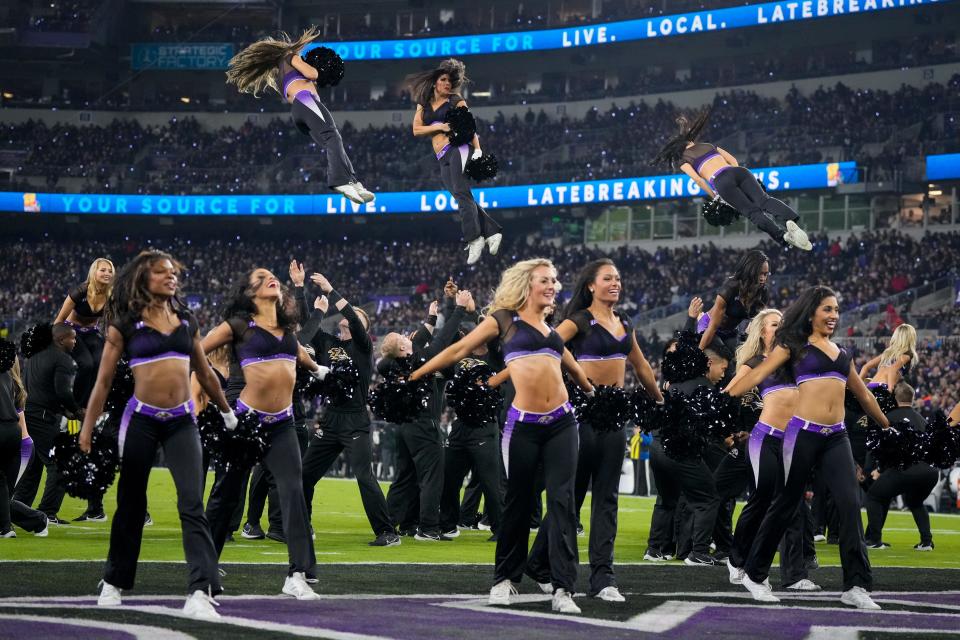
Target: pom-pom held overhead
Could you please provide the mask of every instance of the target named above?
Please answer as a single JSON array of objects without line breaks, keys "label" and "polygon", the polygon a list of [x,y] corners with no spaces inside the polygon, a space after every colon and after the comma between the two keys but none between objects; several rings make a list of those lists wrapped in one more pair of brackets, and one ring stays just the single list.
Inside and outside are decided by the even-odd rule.
[{"label": "pom-pom held overhead", "polygon": [[596,431],[618,431],[623,429],[625,422],[631,418],[633,413],[630,394],[621,387],[609,385],[596,385],[594,396],[586,399],[577,411],[578,421],[589,424]]},{"label": "pom-pom held overhead", "polygon": [[716,198],[708,202],[705,202],[702,207],[702,214],[707,223],[713,226],[721,227],[730,225],[742,216],[739,211],[719,198]]},{"label": "pom-pom held overhead", "polygon": [[466,106],[449,109],[443,121],[448,124],[451,129],[447,134],[452,146],[459,146],[471,143],[477,131],[474,116]]},{"label": "pom-pom held overhead", "polygon": [[662,375],[664,380],[673,384],[693,379],[705,375],[708,370],[708,359],[706,355],[699,347],[699,341],[696,335],[690,332],[679,332],[677,336],[676,348],[664,355],[661,365]]},{"label": "pom-pom held overhead", "polygon": [[468,357],[457,364],[453,378],[447,385],[446,392],[447,402],[454,410],[458,419],[468,426],[481,427],[497,421],[502,405],[502,398],[498,389],[490,387],[486,382],[496,373],[486,362]]},{"label": "pom-pom held overhead", "polygon": [[22,333],[20,340],[20,349],[21,355],[25,358],[30,358],[47,348],[53,341],[52,325],[49,323],[41,323],[28,328]]},{"label": "pom-pom held overhead", "polygon": [[119,463],[116,441],[102,431],[96,430],[92,433],[91,454],[85,454],[79,449],[78,436],[63,432],[59,433],[54,440],[53,458],[60,477],[59,481],[69,495],[81,499],[101,498],[115,478]]},{"label": "pom-pom held overhead", "polygon": [[343,79],[345,69],[343,60],[334,50],[328,47],[316,47],[307,52],[304,58],[307,63],[317,71],[318,75],[316,82],[318,87],[336,86]]},{"label": "pom-pom held overhead", "polygon": [[951,427],[942,411],[937,411],[933,418],[929,420],[926,434],[927,442],[925,459],[931,465],[938,468],[945,469],[952,467],[960,457],[960,427],[956,426]]},{"label": "pom-pom held overhead", "polygon": [[376,386],[370,394],[369,406],[376,418],[395,424],[403,424],[413,421],[428,405],[428,391],[426,381],[409,382],[407,378],[413,369],[413,363],[410,357],[396,359],[389,371],[385,376],[385,380]]},{"label": "pom-pom held overhead", "polygon": [[197,420],[203,447],[209,454],[212,464],[218,469],[225,472],[234,469],[248,469],[261,461],[268,447],[265,431],[270,427],[262,424],[258,415],[253,411],[248,411],[238,416],[238,426],[232,431],[228,431],[216,406],[209,404],[199,415]]},{"label": "pom-pom held overhead", "polygon": [[17,354],[17,349],[13,342],[10,341],[0,337],[0,374],[10,370],[13,366],[16,360]]},{"label": "pom-pom held overhead", "polygon": [[464,168],[464,174],[468,177],[475,181],[480,181],[492,179],[496,177],[498,173],[498,161],[496,155],[484,153],[480,158],[468,160]]}]

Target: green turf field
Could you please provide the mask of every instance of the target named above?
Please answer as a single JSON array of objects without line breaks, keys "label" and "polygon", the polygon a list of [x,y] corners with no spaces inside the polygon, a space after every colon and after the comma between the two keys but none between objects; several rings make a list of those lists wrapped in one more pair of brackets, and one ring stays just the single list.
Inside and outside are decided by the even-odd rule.
[{"label": "green turf field", "polygon": [[[352,480],[327,478],[319,482],[314,501],[315,544],[318,563],[344,563],[357,562],[493,563],[494,543],[487,542],[488,532],[467,530],[453,542],[423,543],[405,537],[400,547],[372,548],[366,544],[373,536],[363,512],[356,483]],[[873,566],[960,568],[960,516],[931,514],[931,522],[936,548],[932,553],[915,552],[911,548],[920,540],[909,512],[891,511],[883,539],[893,545],[892,549],[869,552]],[[79,523],[51,528],[48,538],[38,538],[19,529],[17,539],[0,540],[0,560],[102,560],[106,557],[110,528],[108,523]],[[155,525],[145,528],[141,556],[142,561],[183,561],[183,555],[174,489],[168,472],[158,467],[151,476],[148,504]],[[619,530],[616,546],[617,563],[641,563],[646,544],[653,499],[621,495]],[[247,541],[236,535],[237,542],[226,545],[222,562],[286,562],[285,545],[268,540]],[[817,544],[821,566],[839,565],[836,545]],[[59,514],[63,518],[75,518],[85,509],[85,503],[68,496]],[[105,500],[108,517],[112,517],[115,503],[115,485]],[[587,559],[587,536],[579,539],[582,561]],[[582,515],[585,525],[589,522],[589,494]]]}]

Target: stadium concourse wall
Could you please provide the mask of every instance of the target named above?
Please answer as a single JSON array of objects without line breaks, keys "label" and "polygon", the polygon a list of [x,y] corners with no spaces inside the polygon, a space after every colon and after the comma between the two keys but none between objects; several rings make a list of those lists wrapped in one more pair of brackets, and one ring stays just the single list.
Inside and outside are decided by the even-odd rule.
[{"label": "stadium concourse wall", "polygon": [[[542,109],[551,118],[581,119],[594,108],[605,109],[609,104],[627,105],[632,101],[654,104],[662,100],[683,108],[698,108],[713,101],[715,96],[738,91],[749,91],[761,96],[782,99],[793,87],[805,94],[840,83],[855,89],[895,91],[904,85],[922,87],[932,83],[946,83],[955,74],[960,73],[960,62],[903,69],[889,70],[743,85],[663,93],[640,94],[563,102],[527,104],[523,103],[472,107],[472,111],[481,119],[492,120],[500,113],[509,118],[515,115],[522,118],[530,108],[537,112]],[[164,126],[172,119],[193,118],[206,128],[232,127],[237,128],[247,122],[264,124],[276,118],[287,118],[287,114],[280,112],[257,113],[79,110],[24,108],[0,109],[0,124],[18,124],[31,120],[42,121],[47,124],[106,125],[115,120],[136,120],[144,126]],[[348,123],[357,128],[411,125],[414,109],[403,110],[334,111],[339,123]]]}]

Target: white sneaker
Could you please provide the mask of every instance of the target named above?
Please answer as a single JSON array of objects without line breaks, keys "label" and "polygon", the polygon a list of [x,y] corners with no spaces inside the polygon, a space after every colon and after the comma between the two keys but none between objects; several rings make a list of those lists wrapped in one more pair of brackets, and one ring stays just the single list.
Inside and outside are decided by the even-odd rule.
[{"label": "white sneaker", "polygon": [[489,524],[485,524],[482,522],[478,522],[477,525],[477,529],[483,531],[491,531],[492,529],[490,525]]},{"label": "white sneaker", "polygon": [[353,185],[358,194],[362,199],[366,203],[374,201],[376,197],[374,193],[368,190],[359,182],[355,182]]},{"label": "white sneaker", "polygon": [[458,528],[455,528],[445,532],[441,532],[441,536],[452,539],[461,536],[460,532]]},{"label": "white sneaker", "polygon": [[202,620],[217,620],[221,619],[221,615],[213,608],[220,605],[216,601],[205,592],[201,590],[195,590],[192,595],[188,597],[183,608],[184,614],[189,617]]},{"label": "white sneaker", "polygon": [[321,596],[315,593],[306,581],[304,572],[294,572],[292,575],[287,577],[282,589],[282,593],[292,596],[299,600],[319,600]]},{"label": "white sneaker", "polygon": [[49,533],[49,526],[45,525],[43,529],[41,531],[37,532],[34,533],[34,536],[39,537],[48,537]]},{"label": "white sneaker", "polygon": [[356,188],[354,184],[347,184],[345,185],[337,186],[333,188],[335,191],[340,193],[349,200],[357,204],[364,204],[365,201]]},{"label": "white sneaker", "polygon": [[574,602],[572,597],[568,591],[564,589],[556,589],[553,595],[551,607],[553,611],[560,613],[571,614],[580,614],[581,610]]},{"label": "white sneaker", "polygon": [[489,592],[488,605],[510,605],[510,595],[516,595],[518,592],[511,580],[507,579],[494,585]]},{"label": "white sneaker", "polygon": [[813,538],[814,543],[819,543],[826,542],[827,539],[825,535],[821,534],[816,534]]},{"label": "white sneaker", "polygon": [[621,594],[616,586],[608,586],[603,589],[594,596],[595,597],[608,602],[625,602],[625,597]]},{"label": "white sneaker", "polygon": [[100,581],[101,591],[97,601],[98,606],[121,606],[121,590],[114,586],[104,581]]},{"label": "white sneaker", "polygon": [[857,586],[842,593],[840,600],[844,604],[850,605],[859,609],[880,610],[880,606],[874,602],[867,591],[861,587]]},{"label": "white sneaker", "polygon": [[787,586],[785,590],[789,591],[810,592],[820,591],[821,587],[809,579],[803,579]]},{"label": "white sneaker", "polygon": [[5,532],[0,533],[0,539],[15,538],[17,537],[15,532],[11,527],[11,529]]},{"label": "white sneaker", "polygon": [[726,563],[728,570],[730,583],[736,585],[742,584],[744,573],[744,569],[735,567],[731,562],[729,558],[727,558]]},{"label": "white sneaker", "polygon": [[772,592],[772,590],[767,581],[763,583],[757,583],[751,580],[748,575],[744,574],[741,583],[751,594],[756,601],[762,602],[775,603],[781,601]]},{"label": "white sneaker", "polygon": [[467,264],[470,265],[475,264],[481,257],[483,248],[485,244],[483,237],[479,237],[467,244],[466,249],[468,252]]},{"label": "white sneaker", "polygon": [[786,221],[787,232],[783,236],[784,241],[799,249],[806,251],[812,250],[812,245],[809,240],[806,233],[793,221]]},{"label": "white sneaker", "polygon": [[546,583],[542,583],[538,582],[537,584],[542,593],[550,595],[554,593],[554,588],[552,584],[548,582]]},{"label": "white sneaker", "polygon": [[498,251],[503,237],[501,232],[500,234],[499,232],[486,238],[486,242],[490,255],[496,255]]}]

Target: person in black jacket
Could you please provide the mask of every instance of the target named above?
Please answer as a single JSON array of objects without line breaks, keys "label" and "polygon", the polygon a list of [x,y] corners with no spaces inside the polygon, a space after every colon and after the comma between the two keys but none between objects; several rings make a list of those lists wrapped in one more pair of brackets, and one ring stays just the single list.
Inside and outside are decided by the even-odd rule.
[{"label": "person in black jacket", "polygon": [[344,317],[340,320],[338,337],[320,330],[311,340],[319,363],[329,364],[335,359],[350,357],[359,372],[359,381],[353,398],[340,405],[329,405],[320,422],[318,434],[311,439],[303,461],[304,494],[311,514],[315,486],[341,454],[345,453],[358,483],[365,512],[376,538],[370,546],[393,546],[401,543],[389,518],[385,497],[371,468],[372,446],[367,401],[373,366],[372,359],[373,344],[369,334],[369,320],[362,309],[355,308],[337,292],[323,275],[314,272],[310,280],[319,287],[328,300]]},{"label": "person in black jacket", "polygon": [[[400,425],[398,434],[397,475],[388,492],[387,503],[392,522],[399,524],[401,533],[416,529],[414,539],[421,541],[440,541],[451,539],[440,534],[440,505],[443,486],[444,447],[445,434],[440,425],[440,415],[444,407],[443,396],[445,377],[437,373],[428,380],[429,396],[427,405],[413,422]],[[398,364],[400,358],[411,357],[415,363],[425,362],[453,343],[465,314],[474,310],[472,295],[466,290],[457,291],[454,299],[448,295],[452,290],[448,283],[446,300],[457,303],[454,309],[447,305],[444,326],[434,336],[426,324],[410,339],[396,333],[388,334],[384,339],[382,350],[384,357],[378,364],[378,372],[385,374]]]},{"label": "person in black jacket", "polygon": [[[53,524],[61,521],[56,517],[65,495],[64,489],[59,483],[59,474],[50,453],[56,436],[59,432],[62,415],[74,419],[82,417],[82,411],[75,398],[74,387],[78,366],[70,354],[77,343],[77,333],[69,324],[59,323],[52,326],[53,341],[46,349],[26,360],[24,368],[24,381],[27,391],[27,398],[24,411],[28,432],[34,443],[33,452],[27,467],[17,484],[13,499],[28,505],[32,505],[37,493],[44,467],[47,473],[43,495],[37,508],[45,514]],[[88,519],[105,521],[106,517],[102,511],[98,514],[89,514]]]}]

